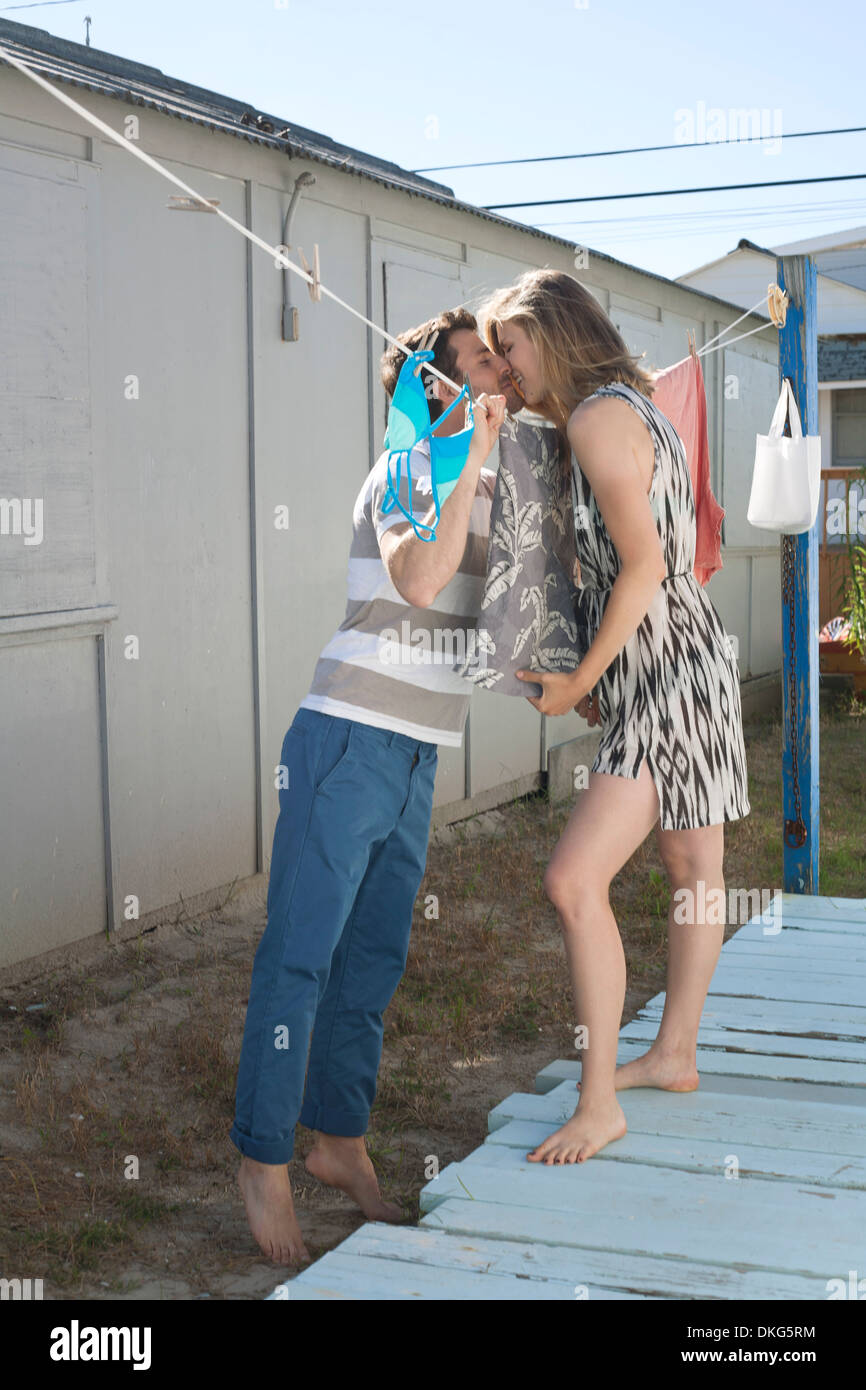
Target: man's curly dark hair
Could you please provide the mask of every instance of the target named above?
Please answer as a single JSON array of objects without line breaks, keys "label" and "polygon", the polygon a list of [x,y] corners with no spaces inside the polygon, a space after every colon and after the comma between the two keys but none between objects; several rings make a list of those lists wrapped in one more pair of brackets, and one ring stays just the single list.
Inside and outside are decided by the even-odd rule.
[{"label": "man's curly dark hair", "polygon": [[[424,342],[438,330],[438,335],[431,348],[434,354],[431,364],[458,385],[463,386],[462,374],[457,375],[456,354],[450,342],[451,333],[459,328],[477,332],[477,320],[471,312],[461,307],[453,310],[448,310],[418,326],[395,336],[412,351],[418,350]],[[406,355],[392,343],[383,354],[380,363],[381,381],[390,399],[393,395]],[[431,421],[438,419],[446,407],[427,390]],[[425,381],[429,383],[435,379],[428,373]]]}]

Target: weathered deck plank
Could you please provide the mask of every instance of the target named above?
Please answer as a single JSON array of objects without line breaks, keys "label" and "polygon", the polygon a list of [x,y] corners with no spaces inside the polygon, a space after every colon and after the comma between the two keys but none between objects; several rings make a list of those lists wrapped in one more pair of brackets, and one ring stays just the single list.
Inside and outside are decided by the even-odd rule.
[{"label": "weathered deck plank", "polygon": [[[699,1030],[698,1041],[699,1048],[722,1049],[767,1055],[782,1055],[792,1058],[810,1058],[818,1060],[866,1063],[866,1039],[800,1037],[787,1034],[760,1033],[702,1026]],[[621,1030],[620,1037],[626,1041],[639,1041],[649,1043],[654,1040],[657,1030],[657,1020],[634,1020]]]},{"label": "weathered deck plank", "polygon": [[[866,1064],[764,1054],[739,1053],[725,1050],[699,1047],[697,1055],[698,1072],[702,1075],[716,1072],[731,1076],[751,1077],[767,1080],[805,1080],[824,1084],[858,1088],[866,1086]],[[537,1090],[548,1090],[565,1080],[579,1081],[581,1075],[580,1062],[563,1059],[552,1063],[537,1075],[536,1084]],[[617,1053],[617,1064],[622,1065],[647,1051],[646,1042],[633,1039],[620,1042]]]},{"label": "weathered deck plank", "polygon": [[[826,1278],[812,1274],[799,1275],[777,1270],[746,1269],[722,1265],[700,1258],[685,1260],[661,1258],[654,1252],[644,1254],[631,1248],[616,1250],[574,1246],[570,1249],[579,1263],[576,1283],[595,1283],[641,1291],[654,1298],[712,1299],[733,1300],[821,1299],[827,1297]],[[489,1204],[479,1201],[447,1200],[422,1219],[421,1229],[443,1229],[476,1241],[494,1229],[498,1239],[532,1240],[541,1260],[548,1258],[547,1253],[569,1250],[561,1243],[562,1217],[560,1213]]]},{"label": "weathered deck plank", "polygon": [[857,930],[866,931],[866,898],[844,898],[784,893],[779,895],[781,902],[781,916],[783,921],[807,922],[818,926],[823,922],[839,922],[841,930]]},{"label": "weathered deck plank", "polygon": [[713,976],[709,992],[710,996],[731,995],[834,1005],[862,1006],[866,990],[866,983],[862,978],[815,969],[807,974],[791,972],[779,972],[764,966],[749,967],[726,956],[723,951],[721,960]]},{"label": "weathered deck plank", "polygon": [[[823,1282],[792,1275],[727,1269],[705,1263],[686,1263],[630,1254],[565,1247],[522,1240],[489,1239],[459,1230],[466,1220],[463,1204],[455,1204],[453,1215],[447,1202],[415,1227],[366,1223],[332,1252],[354,1256],[358,1269],[343,1268],[333,1283],[340,1292],[322,1293],[321,1283],[309,1283],[310,1275],[326,1267],[327,1254],[305,1275],[284,1285],[283,1298],[368,1297],[363,1271],[367,1257],[405,1266],[399,1276],[411,1297],[413,1289],[427,1288],[415,1275],[416,1268],[425,1266],[436,1273],[442,1293],[449,1292],[452,1271],[474,1276],[479,1291],[472,1296],[484,1298],[486,1276],[515,1276],[522,1282],[517,1297],[522,1299],[526,1282],[548,1290],[547,1297],[560,1298],[563,1285],[568,1299],[652,1298],[763,1299],[770,1297],[789,1299],[826,1297]],[[443,1217],[455,1223],[458,1230],[438,1229],[435,1223]],[[486,1220],[482,1209],[471,1214]]]},{"label": "weathered deck plank", "polygon": [[[607,1161],[640,1163],[688,1171],[724,1174],[732,1159],[737,1161],[739,1177],[759,1177],[768,1181],[803,1182],[826,1187],[866,1191],[866,1157],[846,1157],[800,1150],[746,1144],[740,1136],[728,1136],[726,1141],[629,1131],[616,1145],[610,1145],[597,1156]],[[526,1155],[553,1132],[560,1124],[513,1120],[487,1137],[485,1145],[505,1145]]]},{"label": "weathered deck plank", "polygon": [[[489,1229],[477,1232],[492,1238],[501,1233],[495,1209],[525,1208],[529,1223],[547,1213],[545,1242],[690,1260],[712,1258],[711,1263],[836,1278],[862,1263],[863,1230],[866,1226],[866,1192],[823,1188],[799,1182],[787,1183],[665,1169],[637,1163],[587,1163],[579,1166],[531,1164],[514,1148],[484,1145],[458,1164],[451,1164],[420,1192],[421,1210],[427,1215],[446,1200],[486,1204],[494,1210]],[[792,1220],[792,1193],[797,1192],[797,1218]]]},{"label": "weathered deck plank", "polygon": [[817,938],[814,933],[786,929],[777,936],[764,937],[751,933],[750,928],[743,928],[723,945],[727,956],[763,952],[766,958],[791,957],[822,962],[838,962],[842,963],[866,961],[866,935],[845,935],[835,932],[829,932]]},{"label": "weathered deck plank", "polygon": [[[697,1091],[679,1094],[647,1089],[625,1091],[619,1096],[628,1120],[629,1132],[662,1135],[764,1146],[771,1140],[778,1149],[800,1150],[866,1159],[866,1120],[862,1107],[845,1105],[802,1106],[798,1101]],[[489,1112],[488,1120],[490,1134],[514,1120],[525,1120],[547,1124],[561,1124],[574,1110],[577,1092],[569,1081],[544,1094],[514,1093]]]},{"label": "weathered deck plank", "polygon": [[[447,1279],[448,1297],[462,1301],[575,1301],[574,1284],[553,1278],[531,1278],[525,1274],[498,1275],[487,1270],[465,1270],[452,1263],[447,1271],[397,1259],[345,1253],[342,1246],[325,1254],[316,1264],[318,1282],[313,1293],[308,1292],[306,1283],[297,1278],[288,1285],[290,1298],[305,1297],[321,1298],[321,1289],[327,1288],[329,1296],[340,1295],[354,1299],[400,1301],[442,1298],[443,1281]],[[604,1299],[635,1300],[646,1296],[625,1290],[605,1290]],[[597,1287],[587,1291],[587,1297],[599,1296],[603,1291]]]},{"label": "weathered deck plank", "polygon": [[757,942],[748,942],[736,947],[733,941],[725,950],[723,958],[728,968],[734,967],[740,970],[778,970],[790,973],[805,973],[832,976],[859,977],[863,982],[864,995],[866,995],[866,946],[859,960],[852,954],[818,955],[801,948],[788,948],[783,944],[766,946]]},{"label": "weathered deck plank", "polygon": [[[866,1039],[866,1007],[795,1003],[787,1001],[714,996],[708,998],[700,1025],[738,1031],[767,1032],[775,1034],[789,1034],[806,1037]],[[637,1021],[645,1019],[659,1021],[663,1012],[664,994],[652,997],[638,1013]]]}]

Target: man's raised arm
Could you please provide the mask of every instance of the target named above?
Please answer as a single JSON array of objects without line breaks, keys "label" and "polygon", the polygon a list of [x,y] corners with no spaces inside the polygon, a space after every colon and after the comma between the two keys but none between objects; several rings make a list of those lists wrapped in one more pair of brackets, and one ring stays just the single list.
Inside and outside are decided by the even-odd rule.
[{"label": "man's raised arm", "polygon": [[[466,463],[453,490],[441,505],[441,515],[434,542],[422,541],[409,523],[389,528],[380,538],[380,552],[392,583],[404,599],[414,607],[425,608],[431,606],[440,592],[456,574],[466,546],[471,512],[481,469],[492,449],[504,419],[506,401],[504,396],[488,396],[482,393],[476,403],[474,431]],[[419,526],[435,522],[435,507],[431,507],[426,516],[418,521]]]}]

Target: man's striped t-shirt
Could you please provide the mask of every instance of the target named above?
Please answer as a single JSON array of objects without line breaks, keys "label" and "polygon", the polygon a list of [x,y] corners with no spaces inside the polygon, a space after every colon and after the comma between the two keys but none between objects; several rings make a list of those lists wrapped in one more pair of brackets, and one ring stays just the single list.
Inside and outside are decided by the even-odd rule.
[{"label": "man's striped t-shirt", "polygon": [[[392,584],[380,553],[379,540],[393,526],[412,527],[396,505],[387,514],[381,511],[387,488],[387,453],[383,453],[370,471],[354,505],[345,618],[320,654],[309,690],[300,706],[398,732],[422,741],[460,747],[473,683],[452,668],[476,650],[478,617],[485,584],[490,516],[496,472],[482,467],[471,511],[467,541],[457,572],[426,609],[410,605]],[[432,506],[429,444],[425,439],[411,451],[411,492],[404,458],[397,495],[420,523]]]}]

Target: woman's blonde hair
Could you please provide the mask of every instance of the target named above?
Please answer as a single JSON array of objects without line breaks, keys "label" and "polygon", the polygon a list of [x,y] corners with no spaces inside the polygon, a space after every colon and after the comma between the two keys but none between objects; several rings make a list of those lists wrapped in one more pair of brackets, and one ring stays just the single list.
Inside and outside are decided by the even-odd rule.
[{"label": "woman's blonde hair", "polygon": [[566,425],[573,410],[599,387],[615,382],[625,383],[650,398],[654,383],[649,373],[638,365],[640,358],[629,352],[624,339],[591,293],[571,275],[556,269],[545,268],[524,272],[513,285],[494,292],[477,312],[489,347],[502,356],[500,329],[511,320],[524,329],[537,351],[545,395],[532,409],[554,422],[567,445]]}]

